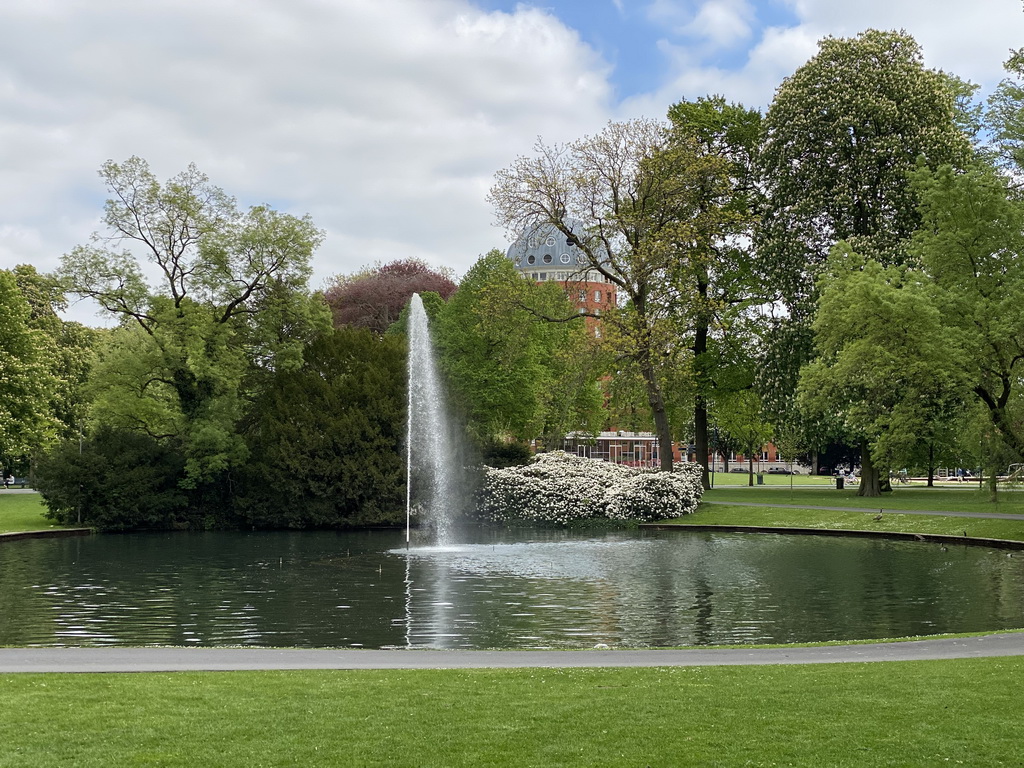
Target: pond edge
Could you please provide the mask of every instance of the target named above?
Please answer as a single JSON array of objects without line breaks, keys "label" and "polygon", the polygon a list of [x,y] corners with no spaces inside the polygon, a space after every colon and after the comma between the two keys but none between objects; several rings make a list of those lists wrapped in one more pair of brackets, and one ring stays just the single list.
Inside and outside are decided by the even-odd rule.
[{"label": "pond edge", "polygon": [[805,528],[677,523],[640,523],[639,528],[643,530],[679,530],[724,531],[746,533],[767,533],[799,535],[840,536],[893,539],[949,544],[980,546],[1004,549],[1024,550],[1024,541],[923,533],[895,532],[843,529]]}]

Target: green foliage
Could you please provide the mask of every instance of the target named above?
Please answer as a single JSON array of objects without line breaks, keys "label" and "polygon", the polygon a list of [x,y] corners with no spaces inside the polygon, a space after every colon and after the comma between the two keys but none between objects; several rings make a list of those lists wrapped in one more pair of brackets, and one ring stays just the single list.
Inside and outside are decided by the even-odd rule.
[{"label": "green foliage", "polygon": [[957,105],[965,90],[954,78],[924,67],[919,45],[906,33],[869,30],[853,38],[824,38],[817,54],[780,85],[765,117],[765,135],[757,166],[768,197],[757,239],[764,270],[777,296],[787,308],[787,317],[774,323],[758,385],[777,421],[794,423],[792,398],[799,368],[813,356],[808,327],[815,313],[816,281],[834,244],[846,240],[856,252],[878,259],[884,266],[906,261],[905,241],[919,225],[918,196],[908,177],[919,161],[932,169],[946,163],[961,167],[972,154],[963,129],[964,115]]},{"label": "green foliage", "polygon": [[405,363],[404,338],[393,336],[378,337],[366,329],[344,327],[322,334],[308,346],[301,369],[279,372],[252,405],[246,421],[246,439],[252,458],[241,473],[237,510],[246,524],[260,527],[340,527],[398,522],[404,515],[404,461],[401,447],[404,437],[405,409]]},{"label": "green foliage", "polygon": [[946,165],[934,172],[923,168],[914,173],[914,183],[921,196],[923,225],[911,244],[931,285],[932,300],[941,318],[941,335],[949,350],[956,350],[975,395],[988,409],[993,426],[1017,457],[1024,456],[1024,409],[1019,404],[1024,362],[1024,270],[1019,262],[1024,252],[1024,203],[1008,181],[991,167],[978,163],[961,173]]},{"label": "green foliage", "polygon": [[178,487],[184,467],[184,458],[172,445],[132,431],[103,427],[82,442],[70,439],[39,459],[35,471],[34,481],[48,509],[48,516],[65,525],[83,525],[109,531],[148,529],[180,529],[194,526],[196,522],[189,519],[186,494]]},{"label": "green foliage", "polygon": [[[562,289],[553,283],[538,285],[523,279],[503,253],[493,250],[479,259],[464,277],[458,290],[441,310],[432,328],[441,364],[452,392],[450,402],[463,410],[471,431],[481,446],[505,441],[527,441],[539,435],[559,440],[567,431],[593,431],[600,414],[600,391],[596,384],[596,358],[592,353],[582,319],[576,317]],[[553,318],[565,322],[549,322],[544,318]]]},{"label": "green foliage", "polygon": [[32,307],[20,290],[14,273],[0,269],[0,467],[9,472],[11,465],[56,438],[60,425],[52,407],[60,383],[55,373],[55,346],[42,330],[32,327]]},{"label": "green foliage", "polygon": [[[121,319],[126,331],[108,347],[102,370],[94,383],[97,395],[96,419],[156,436],[173,436],[179,441],[186,459],[186,486],[214,482],[246,459],[246,447],[236,428],[246,397],[275,372],[297,368],[307,339],[330,323],[327,308],[308,294],[309,259],[323,237],[308,218],[285,215],[261,205],[240,212],[234,201],[193,166],[162,184],[143,160],[134,157],[122,163],[107,162],[100,171],[111,193],[103,212],[107,235],[93,237],[96,244],[77,247],[63,258],[62,275],[72,292],[94,299]],[[158,283],[149,286],[137,251],[155,267]],[[114,251],[114,245],[125,245],[130,250]]]},{"label": "green foliage", "polygon": [[967,392],[962,351],[943,330],[941,313],[934,304],[927,283],[913,270],[902,267],[885,267],[876,261],[853,253],[842,243],[834,251],[820,280],[820,300],[814,326],[820,356],[802,370],[799,391],[800,404],[812,415],[839,414],[848,435],[868,444],[872,463],[888,469],[912,464],[916,446],[934,440],[962,409]]},{"label": "green foliage", "polygon": [[759,161],[770,195],[765,245],[777,266],[779,286],[793,308],[811,295],[817,267],[822,264],[830,248],[840,240],[849,240],[856,251],[890,262],[898,259],[902,241],[912,233],[920,220],[908,174],[920,159],[933,169],[945,163],[962,164],[969,156],[969,142],[956,125],[955,95],[946,76],[924,67],[919,45],[906,33],[869,30],[853,38],[824,38],[819,44],[819,53],[781,84],[765,118],[765,141]]}]

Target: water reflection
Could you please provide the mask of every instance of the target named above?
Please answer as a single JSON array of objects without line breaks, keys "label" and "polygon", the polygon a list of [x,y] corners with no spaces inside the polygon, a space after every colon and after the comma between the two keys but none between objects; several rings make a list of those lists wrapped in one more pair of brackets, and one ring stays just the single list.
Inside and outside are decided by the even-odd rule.
[{"label": "water reflection", "polygon": [[1024,626],[1024,555],[969,547],[944,547],[910,542],[736,534],[680,533],[578,537],[548,532],[510,534],[479,531],[475,541],[448,549],[404,549],[402,532],[135,535],[13,542],[0,546],[0,645],[225,645],[473,648],[627,646],[811,641],[998,629]]}]

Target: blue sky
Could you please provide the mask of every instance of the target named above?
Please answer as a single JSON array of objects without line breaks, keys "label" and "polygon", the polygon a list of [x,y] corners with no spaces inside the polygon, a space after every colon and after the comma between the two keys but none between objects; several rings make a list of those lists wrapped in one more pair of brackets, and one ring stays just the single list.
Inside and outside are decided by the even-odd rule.
[{"label": "blue sky", "polygon": [[[703,4],[696,2],[654,3],[631,0],[552,0],[548,2],[526,3],[505,0],[482,0],[478,4],[481,8],[512,13],[519,7],[530,5],[549,12],[578,33],[583,41],[600,53],[613,67],[609,77],[618,98],[623,99],[647,92],[664,77],[670,67],[667,55],[658,44],[663,41],[679,44],[700,43],[700,34],[696,30],[686,33],[678,29],[696,19]],[[788,3],[768,0],[749,5],[726,3],[727,7],[748,11],[752,29],[795,26],[800,21]],[[736,44],[709,50],[704,59],[707,64],[726,69],[740,69],[748,56],[751,38],[737,40]]]},{"label": "blue sky", "polygon": [[[244,206],[268,202],[292,214],[309,214],[327,235],[313,262],[313,286],[379,262],[414,256],[462,275],[489,248],[505,248],[513,235],[498,228],[485,198],[495,173],[531,151],[538,136],[548,143],[568,142],[600,130],[608,121],[639,116],[663,119],[671,103],[712,94],[765,110],[778,84],[812,56],[823,36],[850,37],[868,28],[905,29],[921,43],[926,65],[956,73],[992,91],[1010,49],[1024,46],[1024,14],[1019,0],[617,0],[292,0],[286,3],[245,0],[4,0],[0,5],[0,269],[28,262],[47,272],[98,228],[105,191],[96,173],[105,160],[142,156],[163,179],[194,163]],[[74,319],[97,323],[89,306],[74,307]]]}]

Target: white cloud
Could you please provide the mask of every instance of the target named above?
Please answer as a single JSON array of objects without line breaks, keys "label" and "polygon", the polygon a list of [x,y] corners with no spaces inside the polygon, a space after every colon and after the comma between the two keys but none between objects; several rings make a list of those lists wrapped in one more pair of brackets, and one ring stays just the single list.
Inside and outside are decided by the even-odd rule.
[{"label": "white cloud", "polygon": [[729,48],[751,37],[754,12],[750,4],[744,0],[710,0],[702,4],[693,20],[682,29],[684,34],[702,39],[719,48]]},{"label": "white cloud", "polygon": [[[705,3],[695,15],[695,4],[674,0],[653,0],[648,12],[663,25],[663,35],[658,44],[668,60],[668,75],[648,93],[634,96],[620,107],[621,114],[663,114],[665,105],[711,93],[722,93],[730,100],[765,109],[781,81],[817,52],[817,41],[827,36],[850,37],[870,28],[906,30],[921,44],[926,65],[951,72],[981,85],[983,95],[989,93],[1003,76],[1002,64],[1011,48],[1024,47],[1024,16],[1019,3],[1006,0],[976,0],[968,4],[955,0],[865,0],[855,3],[838,3],[833,0],[784,0],[796,21],[790,26],[764,26],[752,32],[745,58],[737,59],[733,49],[748,19],[746,3],[715,0]],[[776,0],[758,0],[758,10],[763,11]]]},{"label": "white cloud", "polygon": [[267,202],[292,213],[309,213],[329,234],[314,263],[317,280],[371,263],[413,255],[463,272],[481,252],[506,242],[483,198],[495,172],[530,150],[538,134],[552,141],[570,140],[601,127],[610,109],[607,65],[569,29],[543,10],[520,8],[514,13],[483,13],[466,0],[294,0],[286,4],[263,0],[90,0],[20,0],[0,6],[0,268],[24,261],[45,269],[55,269],[61,254],[89,237],[106,194],[95,172],[104,161],[137,154],[149,160],[158,176],[169,177],[192,161],[244,204]]},{"label": "white cloud", "polygon": [[[649,73],[649,88],[614,104],[608,64],[553,14],[564,0],[547,0],[509,12],[483,12],[468,0],[6,0],[0,4],[0,268],[27,261],[47,271],[95,229],[105,193],[95,172],[104,161],[137,154],[149,160],[158,176],[169,177],[193,161],[245,205],[264,202],[297,214],[309,212],[329,236],[314,261],[316,279],[411,254],[464,272],[480,252],[506,243],[484,198],[495,172],[531,150],[537,135],[553,143],[596,132],[609,117],[662,116],[673,102],[716,92],[751,106],[767,107],[778,84],[816,51],[816,41],[826,35],[851,36],[869,27],[905,29],[921,42],[927,63],[993,87],[1010,48],[1024,45],[1024,13],[1012,0],[863,0],[857,3],[802,0],[614,0],[619,25],[632,24],[642,17],[659,25],[647,39],[663,53],[664,70]],[[785,1],[796,21],[790,26],[764,26],[764,10]],[[601,30],[604,46],[617,39],[618,29]],[[615,55],[625,66],[633,57]]]}]

